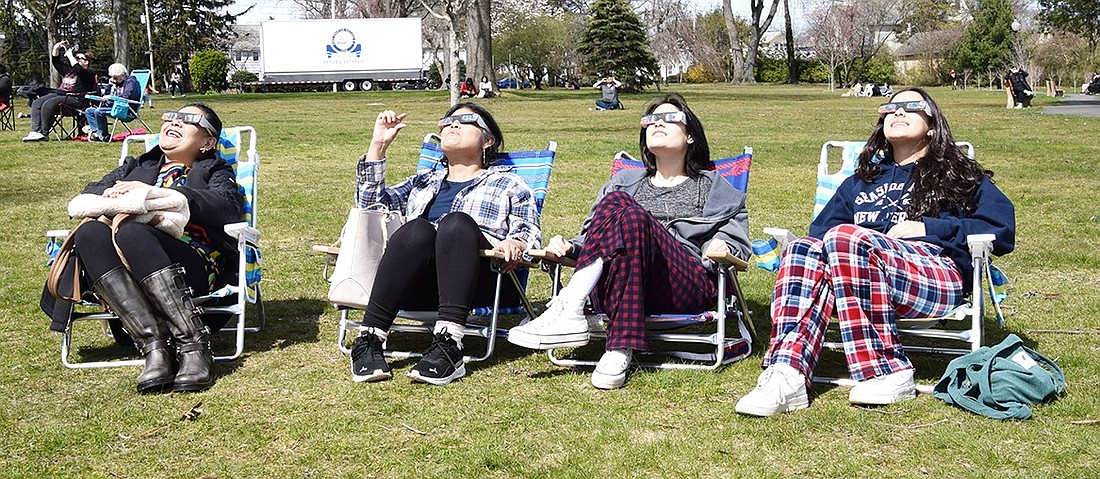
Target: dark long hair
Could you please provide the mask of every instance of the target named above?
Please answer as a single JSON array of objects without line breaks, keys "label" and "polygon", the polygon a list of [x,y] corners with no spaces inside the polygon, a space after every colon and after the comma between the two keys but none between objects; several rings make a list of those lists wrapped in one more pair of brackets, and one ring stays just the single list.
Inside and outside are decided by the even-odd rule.
[{"label": "dark long hair", "polygon": [[[199,102],[193,102],[187,104],[180,108],[194,107],[202,111],[203,116],[207,119],[213,127],[216,133],[210,132],[216,141],[220,141],[220,136],[223,125],[222,121],[215,111],[207,105]],[[202,155],[202,158],[212,158],[216,156],[217,142],[215,147]],[[199,127],[201,129],[205,130],[205,128]]]},{"label": "dark long hair", "polygon": [[445,116],[449,116],[458,110],[464,108],[468,109],[480,115],[489,128],[488,132],[482,131],[484,139],[494,138],[496,140],[485,151],[483,158],[483,167],[487,167],[494,163],[498,154],[502,150],[504,143],[504,138],[499,126],[491,114],[486,109],[475,103],[471,102],[463,102],[455,105],[450,108]]},{"label": "dark long hair", "polygon": [[[956,144],[948,123],[937,103],[921,88],[912,87],[895,93],[891,99],[906,91],[918,92],[931,110],[928,120],[932,134],[925,156],[916,161],[910,180],[913,186],[907,216],[912,219],[928,216],[937,216],[940,212],[958,209],[971,212],[975,206],[975,194],[985,176],[992,177],[994,173],[983,168],[973,159],[967,156]],[[855,175],[862,180],[869,182],[875,181],[882,173],[878,161],[874,158],[881,153],[882,163],[895,162],[893,148],[885,136],[884,123],[886,116],[881,115],[859,158]]]},{"label": "dark long hair", "polygon": [[[703,127],[699,119],[688,106],[685,99],[679,93],[669,93],[652,100],[644,111],[643,115],[651,114],[657,107],[663,104],[673,105],[685,114],[685,127],[687,136],[694,140],[689,145],[686,153],[685,168],[689,177],[697,178],[703,170],[707,169],[711,164],[710,151]],[[647,170],[647,176],[653,176],[656,172],[656,157],[648,148],[646,138],[646,127],[640,127],[639,145],[643,163]]]}]

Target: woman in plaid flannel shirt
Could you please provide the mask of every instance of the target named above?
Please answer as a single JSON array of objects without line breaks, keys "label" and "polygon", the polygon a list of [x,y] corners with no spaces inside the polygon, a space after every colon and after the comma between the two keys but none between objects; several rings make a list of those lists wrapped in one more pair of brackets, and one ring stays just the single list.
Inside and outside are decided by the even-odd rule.
[{"label": "woman in plaid flannel shirt", "polygon": [[[351,351],[352,379],[357,382],[386,380],[393,375],[382,354],[384,341],[399,309],[438,309],[434,341],[408,375],[412,380],[441,386],[465,375],[462,348],[463,329],[472,306],[491,302],[495,284],[489,261],[478,257],[478,249],[491,249],[503,253],[506,271],[516,266],[524,251],[540,243],[539,221],[534,195],[526,183],[504,166],[492,165],[503,144],[503,133],[489,112],[472,102],[455,105],[439,123],[445,169],[418,173],[391,187],[385,184],[386,150],[404,127],[406,115],[387,110],[378,114],[370,147],[357,163],[357,203],[361,208],[379,203],[404,214],[409,221],[393,234],[383,255],[363,321],[363,329]],[[515,301],[516,292],[506,288],[502,301]]]},{"label": "woman in plaid flannel shirt", "polygon": [[609,316],[606,349],[591,378],[593,386],[604,390],[623,387],[634,351],[647,351],[645,315],[671,313],[698,313],[714,306],[717,294],[716,277],[709,268],[706,252],[731,253],[744,259],[749,256],[748,217],[744,195],[707,167],[711,163],[708,143],[701,123],[679,94],[670,94],[658,98],[649,104],[641,120],[639,145],[646,170],[620,170],[601,190],[589,216],[581,226],[581,235],[569,242],[559,235],[551,239],[546,249],[548,255],[577,257],[577,268],[568,285],[548,304],[548,310],[530,323],[510,329],[509,342],[535,350],[585,345],[589,341],[588,324],[582,311],[590,292],[595,306]]},{"label": "woman in plaid flannel shirt", "polygon": [[737,403],[736,412],[763,417],[808,407],[807,388],[821,351],[825,329],[834,311],[838,317],[849,373],[859,383],[849,391],[849,400],[854,404],[885,405],[916,396],[913,369],[899,341],[896,317],[939,317],[958,305],[969,288],[972,269],[966,239],[969,234],[994,233],[993,254],[1003,255],[1014,249],[1014,206],[991,181],[991,173],[960,151],[937,104],[920,88],[901,91],[879,109],[879,121],[858,160],[856,172],[844,182],[810,226],[809,237],[792,241],[785,249],[773,296],[771,341],[756,388]]}]

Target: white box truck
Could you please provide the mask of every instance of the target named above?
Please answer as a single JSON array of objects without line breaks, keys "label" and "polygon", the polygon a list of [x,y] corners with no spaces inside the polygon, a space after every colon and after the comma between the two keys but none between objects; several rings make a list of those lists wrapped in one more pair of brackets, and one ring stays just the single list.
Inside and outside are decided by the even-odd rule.
[{"label": "white box truck", "polygon": [[346,91],[378,89],[379,84],[420,79],[422,75],[423,60],[420,18],[376,18],[372,19],[352,19],[273,21],[261,23],[262,82],[266,84],[292,84],[329,83]]}]

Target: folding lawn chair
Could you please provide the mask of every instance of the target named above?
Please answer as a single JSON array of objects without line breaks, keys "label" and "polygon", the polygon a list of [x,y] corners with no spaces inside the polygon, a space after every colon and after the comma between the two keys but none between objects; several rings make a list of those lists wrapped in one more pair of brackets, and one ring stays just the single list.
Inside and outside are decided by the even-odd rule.
[{"label": "folding lawn chair", "polygon": [[[243,353],[245,332],[258,332],[265,322],[260,284],[261,280],[259,240],[260,234],[257,228],[256,182],[260,157],[256,151],[256,132],[250,125],[223,129],[217,149],[218,156],[235,169],[238,185],[245,199],[244,215],[241,222],[226,225],[224,231],[237,239],[239,255],[237,271],[223,273],[209,295],[193,298],[194,305],[201,309],[203,315],[230,315],[230,320],[219,332],[235,332],[234,351],[227,355],[215,355],[214,359],[220,361],[237,359]],[[85,302],[74,306],[63,334],[61,349],[61,361],[68,368],[97,368],[142,365],[143,359],[76,362],[71,359],[74,324],[86,320],[101,320],[105,333],[121,343],[128,343],[129,339],[116,316],[96,302]],[[119,164],[128,156],[131,142],[143,144],[146,151],[159,143],[159,134],[128,136],[123,144]],[[52,230],[45,233],[49,240],[46,249],[49,265],[54,260],[69,230]],[[246,327],[246,307],[250,302],[255,305],[258,325]],[[248,149],[244,157],[239,156],[244,136],[248,137]]]},{"label": "folding lawn chair", "polygon": [[[80,133],[82,128],[86,123],[83,109],[73,107],[63,103],[58,110],[57,115],[53,120],[50,130],[57,141],[65,141],[75,139]],[[83,93],[78,96],[85,96]]]},{"label": "folding lawn chair", "polygon": [[[750,318],[750,313],[737,277],[738,272],[746,272],[748,265],[746,261],[731,255],[709,256],[718,269],[718,297],[715,309],[694,314],[667,314],[647,316],[647,340],[665,350],[661,353],[647,354],[652,360],[643,357],[636,363],[642,366],[666,369],[705,369],[712,370],[747,357],[751,352],[754,332]],[[752,158],[752,147],[745,147],[742,155],[713,160],[713,169],[718,170],[723,178],[740,191],[747,192],[749,172]],[[559,351],[549,349],[548,356],[554,364],[562,366],[595,366],[598,360],[582,359],[576,355],[562,357]],[[552,277],[555,295],[561,284],[561,266],[574,266],[575,262],[567,257],[559,260],[545,260],[545,264]],[[615,157],[612,167],[612,175],[623,169],[645,169],[642,162],[621,151]],[[603,313],[589,315],[590,339],[606,339],[605,325],[608,319]],[[737,323],[738,337],[728,336],[727,326],[732,318]],[[532,254],[544,258],[544,253],[540,251]]]},{"label": "folding lawn chair", "polygon": [[[464,357],[465,362],[481,361],[489,358],[495,347],[496,338],[507,334],[507,329],[498,328],[499,315],[525,314],[530,318],[534,318],[534,310],[525,294],[529,270],[533,263],[504,274],[498,269],[503,256],[490,250],[482,250],[480,254],[482,258],[493,258],[493,269],[497,274],[493,304],[474,306],[465,329],[466,337],[480,337],[486,340],[485,352],[479,357],[468,355]],[[545,149],[500,153],[495,164],[512,166],[511,172],[520,176],[534,192],[537,210],[541,214],[556,153],[557,143],[551,140]],[[437,311],[403,311],[398,312],[397,320],[390,329],[390,338],[394,332],[431,333],[433,325],[437,318]],[[417,171],[443,169],[443,152],[438,143],[439,137],[435,134],[427,134],[423,140]],[[336,344],[346,354],[350,354],[350,349],[347,345],[349,332],[358,330],[361,326],[359,322],[350,319],[350,313],[355,309],[346,305],[334,304],[341,313]],[[334,266],[340,250],[337,246],[314,245],[312,250],[326,254],[323,277],[329,281],[329,270]],[[500,304],[505,276],[518,293],[520,304],[515,305]],[[422,355],[417,352],[391,350],[387,341],[385,355],[394,358],[414,358]]]},{"label": "folding lawn chair", "polygon": [[[974,269],[972,281],[973,286],[966,301],[942,317],[928,318],[897,319],[899,333],[904,336],[927,339],[919,344],[904,345],[906,351],[956,355],[966,354],[981,348],[983,331],[982,319],[985,311],[985,293],[989,293],[990,301],[994,307],[998,325],[1003,327],[1004,319],[1000,306],[1004,299],[1007,279],[991,262],[993,234],[980,234],[967,237]],[[865,142],[829,141],[822,145],[819,159],[815,202],[811,220],[819,214],[845,179],[854,174],[859,154],[863,151]],[[772,236],[780,249],[796,237],[788,230],[780,228],[764,228],[764,233]],[[839,170],[829,173],[829,153],[840,149],[841,163]],[[815,382],[852,386],[856,382],[846,378],[842,379],[814,377]],[[975,150],[970,142],[957,142],[958,147],[964,149],[970,158],[974,158]],[[824,346],[831,349],[842,350],[842,342],[825,341]],[[939,344],[940,341],[950,342],[947,346],[931,345],[926,343]],[[923,392],[929,392],[930,388],[917,386]]]},{"label": "folding lawn chair", "polygon": [[[152,131],[148,125],[141,119],[139,114],[142,104],[141,99],[137,100],[130,100],[123,97],[112,95],[104,97],[89,94],[85,97],[92,101],[102,102],[107,100],[111,101],[111,110],[107,115],[115,120],[112,123],[110,135],[113,137],[120,121],[128,133],[134,133],[130,123],[137,121],[148,132]],[[135,77],[138,81],[140,90],[143,94],[150,80],[151,71],[144,69],[139,69],[131,71],[131,75]]]},{"label": "folding lawn chair", "polygon": [[0,98],[0,131],[8,130],[15,131],[15,120],[16,116],[15,112],[14,95],[14,90],[7,98]]}]

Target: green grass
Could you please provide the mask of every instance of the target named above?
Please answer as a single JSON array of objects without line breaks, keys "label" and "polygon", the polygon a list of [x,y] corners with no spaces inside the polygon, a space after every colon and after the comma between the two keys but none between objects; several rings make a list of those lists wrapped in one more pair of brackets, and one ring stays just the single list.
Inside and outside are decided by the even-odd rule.
[{"label": "green grass", "polygon": [[[468,377],[446,387],[415,386],[402,377],[375,386],[351,383],[345,358],[334,346],[337,315],[326,302],[320,259],[308,247],[334,240],[352,203],[355,161],[368,145],[374,112],[384,107],[408,112],[410,125],[391,150],[391,180],[412,172],[420,139],[449,106],[443,92],[204,96],[229,125],[249,124],[258,128],[262,161],[259,182],[267,329],[247,338],[245,358],[216,366],[217,385],[200,394],[139,396],[133,391],[137,369],[67,370],[58,363],[58,338],[36,305],[46,273],[42,251],[44,230],[72,226],[64,211],[68,199],[116,164],[118,145],[19,142],[29,122],[20,119],[20,132],[0,132],[0,307],[5,333],[0,340],[0,476],[11,477],[684,477],[1086,477],[1098,474],[1095,421],[1100,419],[1100,337],[1100,223],[1096,204],[1100,180],[1100,120],[1039,114],[1055,100],[1041,96],[1032,110],[1005,110],[1003,92],[935,90],[957,137],[975,143],[981,164],[995,171],[997,184],[1017,205],[1017,251],[1000,260],[1012,278],[1008,331],[989,330],[993,341],[1012,331],[1064,366],[1069,385],[1065,396],[1024,422],[997,422],[966,413],[927,396],[874,411],[849,406],[845,389],[816,388],[810,409],[761,421],[734,414],[733,403],[755,384],[762,346],[748,359],[715,372],[641,371],[632,375],[625,390],[602,392],[588,385],[588,371],[556,368],[545,357],[503,344],[490,362],[473,365]],[[749,144],[755,148],[749,204],[753,238],[766,226],[787,226],[804,233],[810,209],[818,148],[827,139],[865,139],[872,127],[878,99],[842,98],[818,87],[716,85],[685,87],[684,93],[705,124],[713,153],[730,154]],[[542,226],[547,235],[575,233],[617,150],[636,151],[639,111],[653,94],[623,96],[628,111],[592,112],[592,91],[512,92],[485,102],[503,126],[508,149],[538,148],[555,139],[560,148]],[[756,269],[742,278],[758,331],[766,331],[773,275]],[[81,356],[108,356],[118,352],[85,323]],[[919,380],[933,383],[947,360],[919,358]],[[538,303],[548,299],[548,279],[535,275],[530,292]],[[821,367],[842,372],[842,356],[830,352]],[[184,102],[159,98],[148,118]],[[202,412],[196,420],[179,420],[200,401]],[[1088,334],[1049,333],[1038,330],[1084,331]],[[398,361],[399,374],[411,364]]]}]

